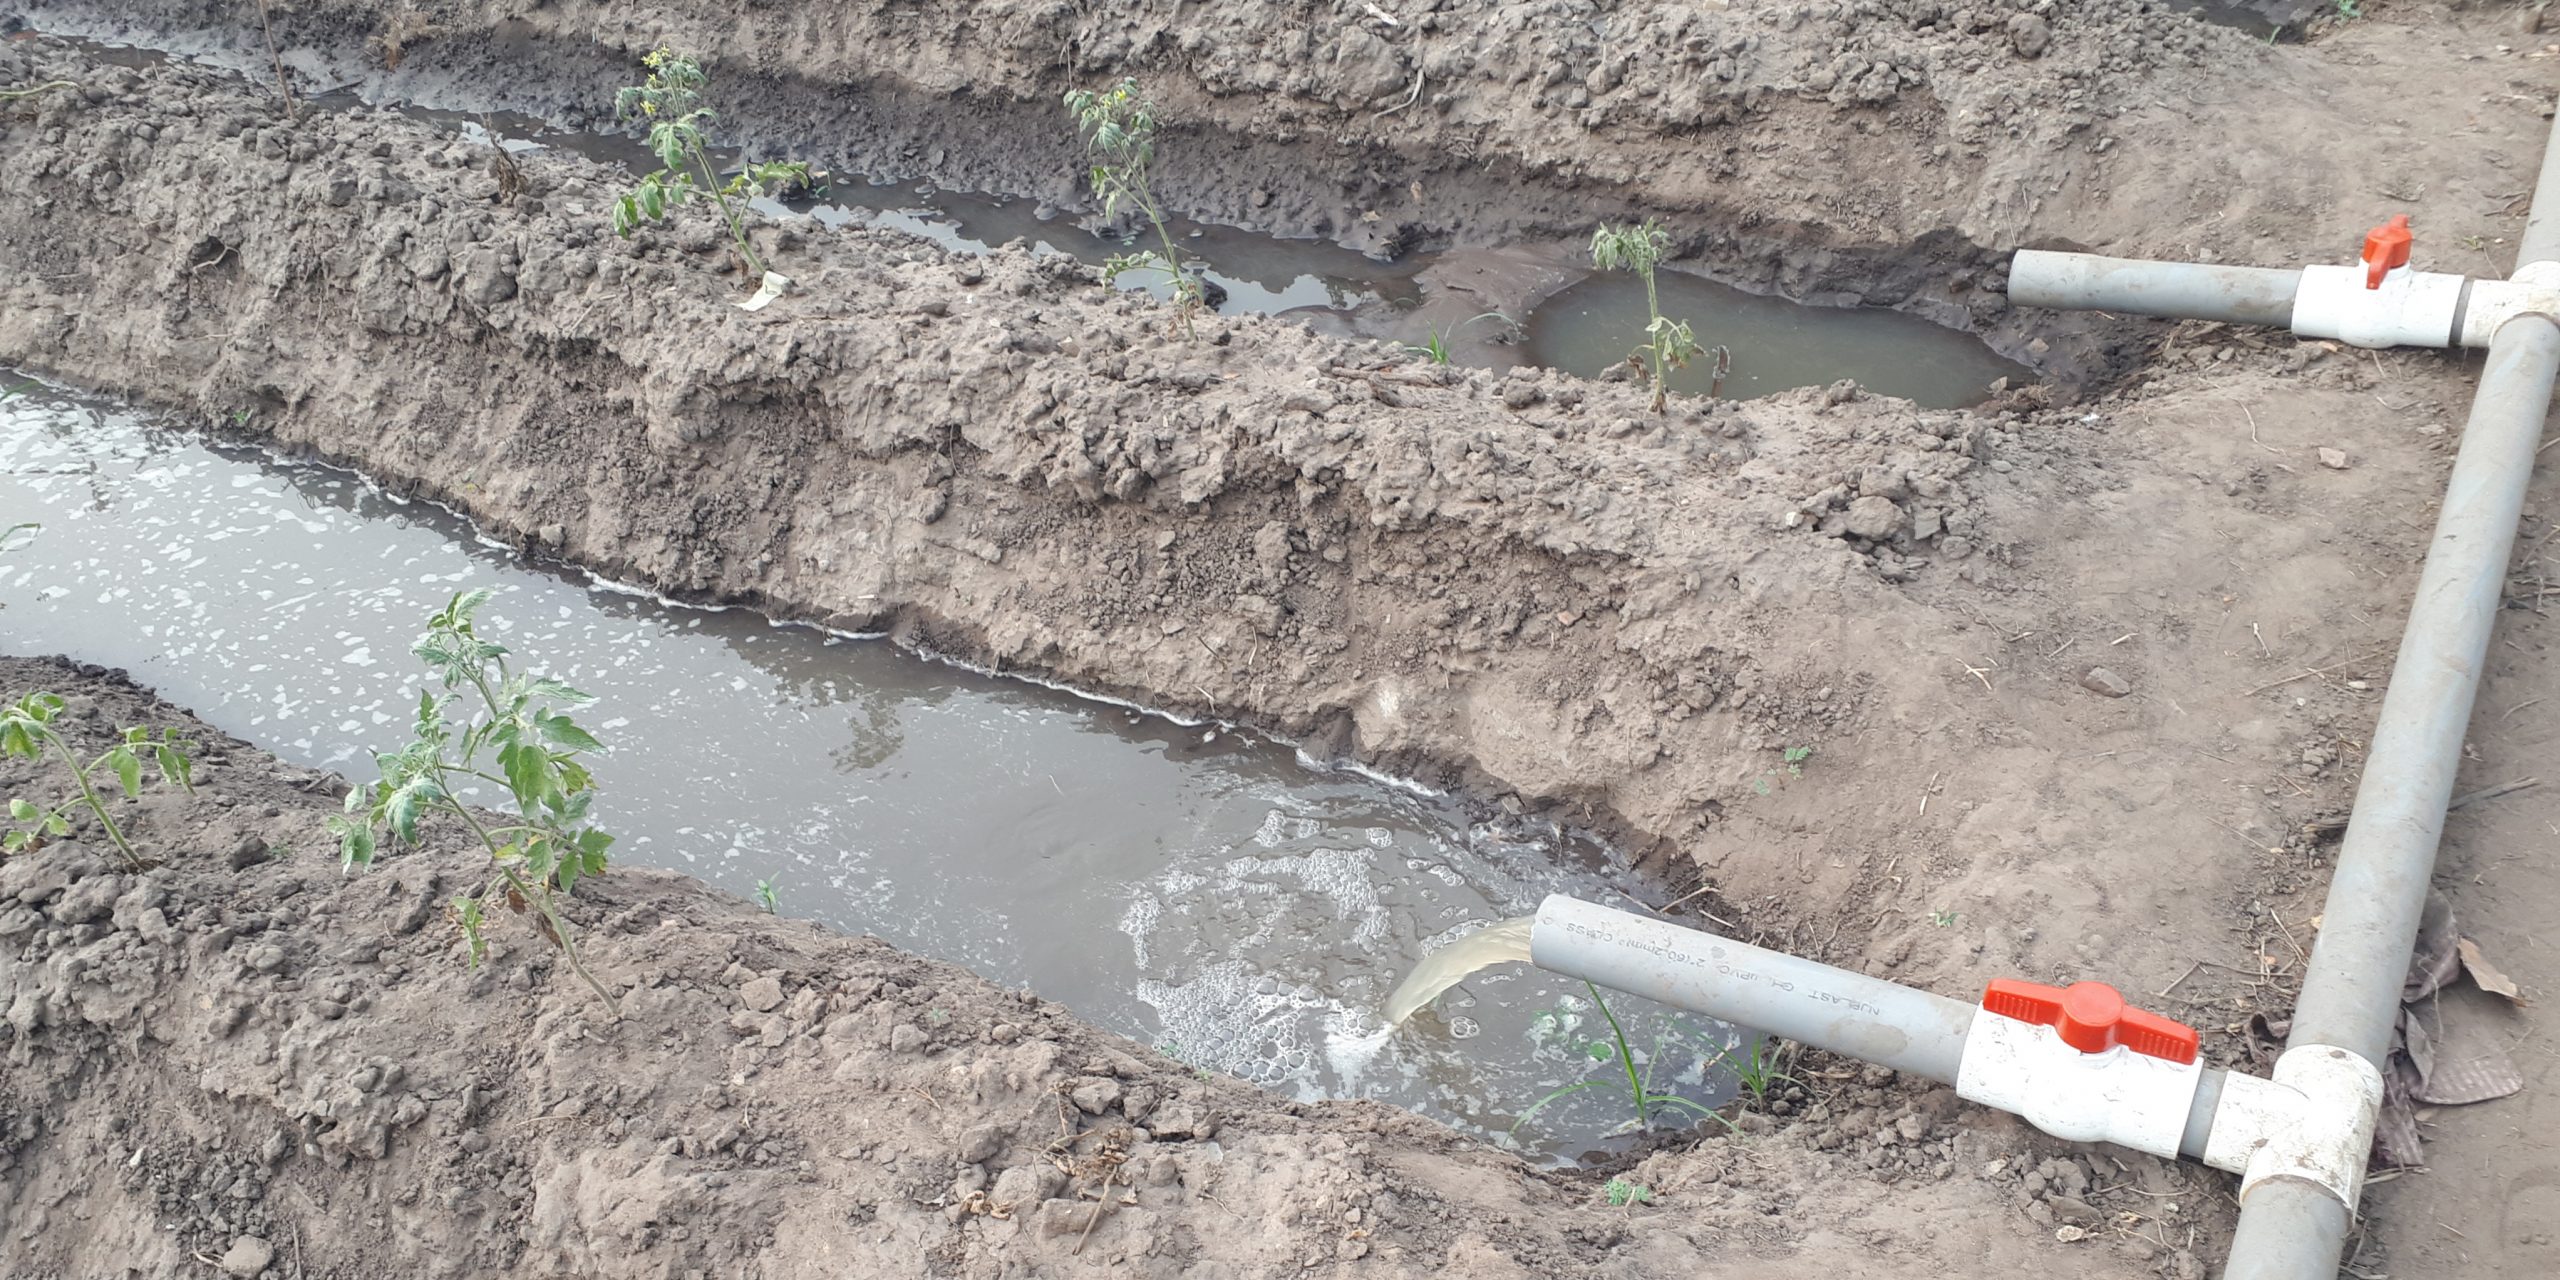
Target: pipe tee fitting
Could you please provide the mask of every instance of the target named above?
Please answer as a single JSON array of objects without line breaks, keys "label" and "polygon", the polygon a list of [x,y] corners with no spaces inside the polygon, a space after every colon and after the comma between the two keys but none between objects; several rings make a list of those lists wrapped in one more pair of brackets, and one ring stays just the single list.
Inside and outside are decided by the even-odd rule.
[{"label": "pipe tee fitting", "polygon": [[2250,1190],[2269,1179],[2298,1179],[2318,1186],[2353,1211],[2359,1200],[2383,1094],[2383,1081],[2377,1066],[2355,1053],[2333,1045],[2307,1044],[2288,1048],[2276,1061],[2272,1080],[2232,1073],[2226,1079],[2202,1160],[2209,1166],[2242,1174],[2241,1200],[2245,1206]]}]

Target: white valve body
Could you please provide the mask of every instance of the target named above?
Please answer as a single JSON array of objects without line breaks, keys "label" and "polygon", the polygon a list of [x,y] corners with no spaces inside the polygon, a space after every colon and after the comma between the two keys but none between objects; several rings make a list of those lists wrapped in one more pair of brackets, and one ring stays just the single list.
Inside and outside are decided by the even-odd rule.
[{"label": "white valve body", "polygon": [[2457,342],[2456,319],[2462,308],[2465,278],[2459,275],[2417,271],[2403,266],[2388,272],[2378,288],[2366,289],[2367,269],[2361,264],[2346,266],[2316,265],[2303,268],[2291,318],[2292,331],[2303,337],[2334,339],[2367,349],[2406,346],[2444,348]]},{"label": "white valve body", "polygon": [[2075,1141],[2106,1141],[2175,1161],[2202,1075],[2201,1062],[2180,1064],[2117,1046],[2092,1055],[2066,1044],[2054,1028],[1978,1009],[1967,1034],[1956,1087],[1960,1097],[2018,1115],[2048,1134]]}]

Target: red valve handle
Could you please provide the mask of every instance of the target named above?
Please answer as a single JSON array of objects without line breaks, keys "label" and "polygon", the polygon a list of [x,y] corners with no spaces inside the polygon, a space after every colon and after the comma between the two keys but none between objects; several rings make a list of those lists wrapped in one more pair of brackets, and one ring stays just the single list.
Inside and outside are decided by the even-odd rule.
[{"label": "red valve handle", "polygon": [[2366,269],[2366,289],[2378,289],[2387,272],[2409,264],[2414,237],[2407,214],[2397,214],[2388,222],[2369,231],[2365,239],[2361,257]]},{"label": "red valve handle", "polygon": [[2097,1054],[2119,1044],[2137,1053],[2185,1065],[2197,1061],[2199,1040],[2196,1030],[2164,1017],[2127,1006],[2119,992],[2107,984],[2081,981],[2063,989],[2014,979],[1995,979],[1988,985],[1980,1006],[1991,1013],[2055,1028],[2065,1043],[2085,1053]]}]

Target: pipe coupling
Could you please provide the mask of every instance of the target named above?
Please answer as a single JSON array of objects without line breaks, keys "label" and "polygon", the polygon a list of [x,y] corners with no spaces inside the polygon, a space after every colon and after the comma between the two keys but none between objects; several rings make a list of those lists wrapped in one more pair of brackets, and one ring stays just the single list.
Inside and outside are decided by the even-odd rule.
[{"label": "pipe coupling", "polygon": [[2353,1212],[2359,1201],[2383,1094],[2382,1076],[2374,1064],[2344,1047],[2306,1043],[2289,1048],[2277,1059],[2271,1080],[2234,1073],[2227,1077],[2202,1160],[2209,1166],[2242,1174],[2241,1198],[2244,1205],[2252,1188],[2269,1179],[2288,1178],[2316,1184]]}]

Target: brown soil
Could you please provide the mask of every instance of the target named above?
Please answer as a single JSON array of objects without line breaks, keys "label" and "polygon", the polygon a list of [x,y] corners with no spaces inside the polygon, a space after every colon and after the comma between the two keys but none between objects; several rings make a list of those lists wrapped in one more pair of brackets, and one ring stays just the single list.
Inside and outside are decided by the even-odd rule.
[{"label": "brown soil", "polygon": [[[2238,1054],[2234,1034],[2256,1012],[2281,1016],[2311,937],[2330,849],[2305,829],[2345,810],[2470,379],[2456,357],[2343,352],[2209,327],[2060,324],[2049,357],[2128,373],[2101,397],[2059,405],[2042,390],[1978,411],[1923,412],[1848,388],[1653,418],[1630,389],[1564,379],[1446,376],[1278,323],[1208,320],[1196,345],[1158,337],[1159,312],[1100,294],[1080,270],[1004,252],[976,263],[882,233],[764,231],[804,292],[753,317],[726,305],[740,291],[707,221],[628,243],[602,233],[611,174],[538,154],[511,201],[485,153],[381,114],[288,123],[256,86],[182,70],[117,72],[42,43],[0,51],[0,86],[60,71],[88,87],[0,117],[29,194],[0,221],[0,356],[158,403],[249,413],[263,442],[347,462],[468,510],[486,529],[679,594],[826,619],[1159,704],[1238,717],[1563,820],[1595,824],[1647,853],[1673,884],[1711,876],[1712,911],[1746,934],[1957,994],[1997,975],[2109,978]],[[1707,36],[1644,42],[1645,56],[1609,72],[1565,13],[1455,5],[1383,37],[1355,16],[1264,88],[1242,50],[1301,24],[1254,6],[1213,6],[1179,40],[1033,11],[422,6],[442,33],[375,76],[544,106],[543,94],[596,100],[663,28],[764,75],[740,125],[890,146],[933,104],[1023,150],[917,154],[934,176],[1069,171],[1027,120],[1073,77],[1145,71],[1177,112],[1232,148],[1185,182],[1185,211],[1384,244],[1577,229],[1596,206],[1678,214],[1741,279],[1850,290],[2008,333],[2043,319],[2010,314],[1981,268],[2027,240],[2074,240],[2114,252],[2279,263],[2349,253],[2367,223],[2409,209],[2437,266],[2496,271],[2544,131],[2556,61],[2530,56],[2503,16],[2372,5],[2383,13],[2308,46],[2271,48],[2108,3],[2053,7],[2038,52],[2029,14],[1975,4],[1645,10]],[[1924,1094],[1911,1130],[1878,1124],[1905,1103],[1858,1100],[1735,1152],[1735,1143],[1668,1154],[1646,1176],[1695,1192],[1634,1216],[1437,1134],[1417,1120],[1226,1094],[1223,1176],[1269,1179],[1270,1193],[1164,1214],[1147,1265],[1264,1274],[1348,1232],[1312,1220],[1392,1168],[1415,1192],[1367,1210],[1416,1268],[2181,1273],[2219,1255],[2219,1181],[2095,1152],[2077,1170],[2017,1159],[2018,1127]],[[863,1248],[895,1270],[1075,1266],[1071,1241],[970,1218],[901,1232],[908,1203],[945,1189],[841,1152],[789,1188],[830,1206],[881,1205],[866,1232],[817,1208],[764,1215],[772,1181],[694,1182],[671,1213],[721,1224],[684,1242],[578,1217],[607,1201],[528,1192],[571,1170],[672,1189],[649,1137],[550,1125],[564,1099],[615,1116],[605,1091],[689,1068],[630,1062],[506,1095],[492,1151],[519,1151],[528,1179],[471,1181],[423,1133],[347,1146],[352,1173],[287,1152],[307,1195],[189,1220],[217,1255],[226,1231],[323,1231],[327,1267],[431,1242],[440,1255],[572,1273],[741,1272],[687,1246],[753,1251],[771,1275]],[[168,966],[143,1011],[86,1032],[20,1028],[13,1050],[56,1090],[98,1082],[93,1104],[50,1099],[47,1125],[95,1126],[66,1147],[20,1143],[7,1207],[10,1251],[71,1238],[17,1223],[49,1204],[103,1239],[168,1248],[151,1215],[175,1213],[99,1175],[114,1123],[175,1107],[252,1150],[324,1097],[298,1073],[266,1093],[198,1085],[193,1033],[150,1034],[152,1018],[201,1018],[189,984],[241,982],[202,940],[132,961]],[[2515,1025],[2523,1097],[2438,1116],[2438,1159],[2375,1190],[2366,1268],[2540,1276],[2553,1268],[2550,1066],[2560,1055],[2529,1014]],[[2560,902],[2547,860],[2523,855],[2560,829],[2560,789],[2539,787],[2457,815],[2443,869],[2456,907],[2528,990],[2556,977],[2536,924]],[[580,1020],[570,987],[484,991],[431,962],[406,1014],[355,1022],[377,1039],[470,1018],[526,1020],[500,1068],[434,1043],[347,1051],[518,1080],[573,1024],[616,1053],[726,1019],[672,1007],[635,1031]],[[667,878],[634,874],[598,908],[656,921],[661,896],[706,921],[699,964],[972,979],[859,944],[765,927]],[[2501,633],[2466,785],[2534,771],[2559,677],[2534,561]],[[885,1148],[923,1162],[968,1125],[1055,1107],[1035,1082],[957,1116],[894,1101],[909,1082],[954,1109],[950,1080],[881,1050],[843,1055]],[[845,1147],[845,1087],[794,1107],[789,1029],[731,1103],[807,1137],[777,1167]],[[1375,120],[1352,54],[1375,38],[1401,74],[1463,46],[1476,70],[1412,111]],[[278,13],[297,55],[356,66],[373,8],[305,2]],[[263,888],[180,858],[158,875],[185,901],[221,905]],[[285,914],[310,950],[344,945],[333,913]],[[31,925],[30,955],[79,955],[78,926]],[[1062,1075],[1104,1038],[1052,1017]],[[2554,506],[2538,488],[2522,543],[2540,556]],[[11,1253],[12,1269],[65,1270],[70,1253]],[[1269,1132],[1268,1159],[1237,1165],[1240,1132]],[[1357,216],[1422,183],[1420,209]],[[1802,778],[1783,777],[1782,747],[1817,749]],[[732,1039],[690,1089],[729,1079]],[[2131,687],[2103,697],[2083,681],[2103,666]]]}]

